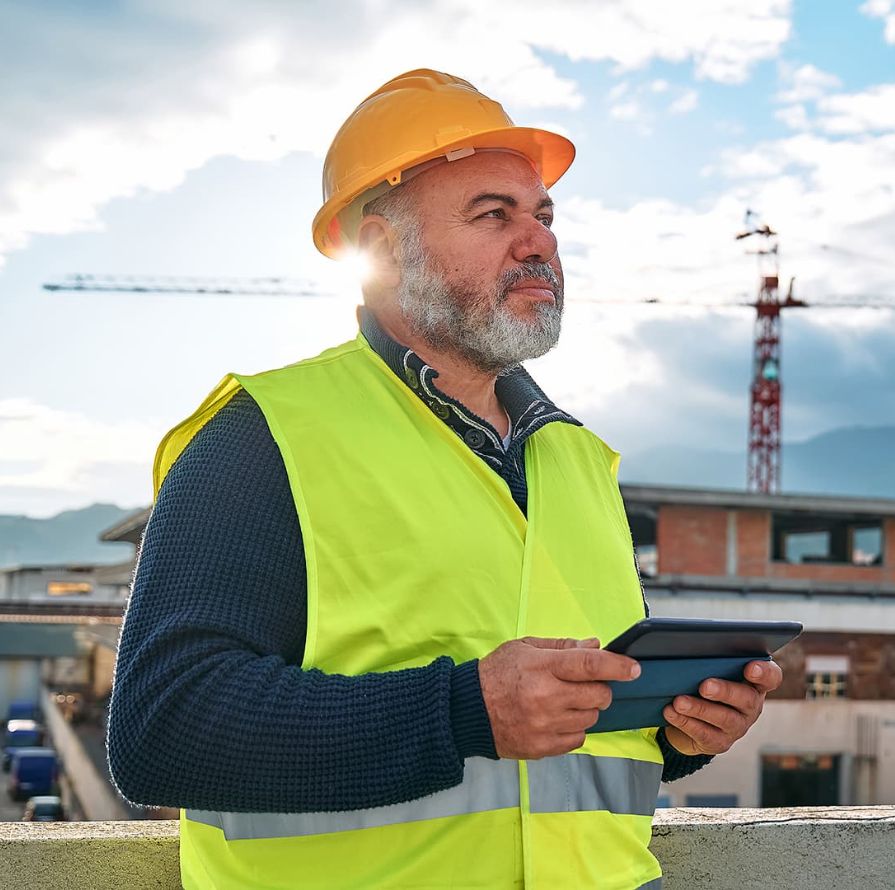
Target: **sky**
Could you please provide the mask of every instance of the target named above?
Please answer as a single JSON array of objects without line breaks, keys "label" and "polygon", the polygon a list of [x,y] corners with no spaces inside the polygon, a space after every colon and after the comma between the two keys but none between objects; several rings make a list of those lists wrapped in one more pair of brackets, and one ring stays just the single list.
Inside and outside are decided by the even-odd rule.
[{"label": "sky", "polygon": [[[359,289],[353,270],[316,254],[309,233],[319,203],[322,157],[341,122],[376,86],[404,71],[425,66],[462,76],[503,104],[517,124],[552,128],[576,142],[577,161],[552,192],[568,302],[560,346],[529,368],[550,396],[624,454],[667,444],[731,450],[745,446],[753,311],[735,304],[754,299],[759,273],[748,243],[734,240],[749,207],[780,233],[780,275],[812,309],[786,311],[783,323],[783,439],[794,442],[842,425],[895,426],[895,311],[823,308],[826,302],[895,300],[895,0],[679,0],[559,0],[284,2],[274,0],[135,0],[80,3],[0,1],[0,512],[42,516],[104,500],[135,508],[151,501],[151,458],[163,433],[191,412],[227,371],[254,372],[295,361],[354,335]],[[76,273],[152,276],[288,276],[307,283],[311,298],[47,293],[41,284]]]}]

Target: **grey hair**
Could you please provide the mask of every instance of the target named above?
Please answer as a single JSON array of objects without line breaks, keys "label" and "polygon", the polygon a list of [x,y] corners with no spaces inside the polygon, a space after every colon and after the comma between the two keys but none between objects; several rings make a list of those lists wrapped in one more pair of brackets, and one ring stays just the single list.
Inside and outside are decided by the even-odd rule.
[{"label": "grey hair", "polygon": [[420,226],[411,181],[398,186],[391,188],[364,204],[361,212],[363,217],[374,215],[382,215],[401,235]]}]

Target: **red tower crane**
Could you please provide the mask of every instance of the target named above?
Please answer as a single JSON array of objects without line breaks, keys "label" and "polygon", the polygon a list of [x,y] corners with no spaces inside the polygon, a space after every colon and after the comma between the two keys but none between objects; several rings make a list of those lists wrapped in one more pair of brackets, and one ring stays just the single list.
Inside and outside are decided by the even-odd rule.
[{"label": "red tower crane", "polygon": [[735,236],[738,240],[756,236],[764,239],[764,245],[755,252],[759,265],[759,289],[756,301],[752,305],[756,310],[747,448],[747,489],[754,491],[773,494],[780,490],[781,462],[781,320],[780,313],[783,308],[806,307],[806,302],[792,298],[793,279],[791,279],[785,301],[779,297],[779,242],[777,234],[768,224],[757,225],[752,211],[746,210],[746,229]]}]

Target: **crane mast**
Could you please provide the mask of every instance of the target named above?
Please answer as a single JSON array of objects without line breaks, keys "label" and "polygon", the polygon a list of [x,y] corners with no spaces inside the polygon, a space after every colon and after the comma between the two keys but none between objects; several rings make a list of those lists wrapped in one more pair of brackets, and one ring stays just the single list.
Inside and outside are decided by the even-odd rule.
[{"label": "crane mast", "polygon": [[768,224],[755,225],[753,211],[747,211],[745,230],[736,236],[738,240],[755,236],[763,239],[763,246],[754,252],[758,259],[759,273],[759,287],[756,301],[752,305],[756,310],[747,445],[747,490],[765,493],[779,493],[781,481],[781,409],[782,387],[781,354],[781,309],[806,306],[803,302],[792,297],[793,278],[791,279],[786,299],[780,300],[779,279],[779,242],[777,234]]}]

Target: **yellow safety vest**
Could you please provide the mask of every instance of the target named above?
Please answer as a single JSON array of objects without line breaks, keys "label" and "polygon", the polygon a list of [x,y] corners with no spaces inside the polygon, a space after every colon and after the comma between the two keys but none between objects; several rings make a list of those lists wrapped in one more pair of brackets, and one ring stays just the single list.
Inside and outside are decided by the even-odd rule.
[{"label": "yellow safety vest", "polygon": [[[172,430],[160,444],[153,473],[156,493],[173,462],[196,433],[242,387],[259,404],[284,460],[302,532],[307,570],[307,639],[302,668],[352,675],[422,666],[445,654],[458,663],[486,655],[504,641],[526,635],[610,639],[644,616],[628,525],[615,478],[618,456],[587,429],[551,422],[526,440],[528,517],[523,516],[504,481],[407,387],[359,335],[357,339],[294,365],[253,376],[228,375],[190,418]],[[629,890],[660,887],[662,871],[647,847],[663,761],[652,729],[589,735],[585,746],[572,754],[527,762],[468,757],[461,785],[406,803],[338,813],[225,813],[191,810],[181,811],[181,874],[185,888],[318,888],[322,890],[357,888],[508,888]]]}]

